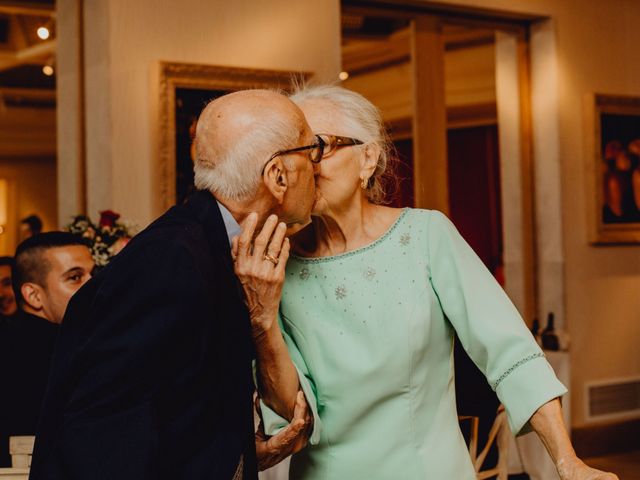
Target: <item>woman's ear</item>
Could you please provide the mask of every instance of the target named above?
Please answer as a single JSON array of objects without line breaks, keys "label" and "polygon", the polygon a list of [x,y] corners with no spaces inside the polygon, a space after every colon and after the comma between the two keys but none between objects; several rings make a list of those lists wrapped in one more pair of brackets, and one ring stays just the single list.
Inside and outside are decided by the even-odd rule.
[{"label": "woman's ear", "polygon": [[376,170],[381,152],[380,146],[374,143],[366,144],[363,149],[364,153],[362,157],[361,164],[361,179],[368,179],[372,177]]},{"label": "woman's ear", "polygon": [[288,181],[287,170],[284,166],[281,158],[277,157],[269,162],[266,166],[263,175],[263,180],[266,188],[273,196],[279,205],[283,203],[285,194],[288,187]]},{"label": "woman's ear", "polygon": [[26,304],[34,310],[39,311],[43,308],[43,293],[42,289],[39,285],[32,283],[24,283],[21,287],[20,291],[23,298]]}]

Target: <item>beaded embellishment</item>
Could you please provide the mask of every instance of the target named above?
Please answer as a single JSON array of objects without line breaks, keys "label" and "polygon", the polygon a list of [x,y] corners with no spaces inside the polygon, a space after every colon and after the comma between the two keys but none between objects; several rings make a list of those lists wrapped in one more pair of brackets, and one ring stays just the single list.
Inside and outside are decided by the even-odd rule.
[{"label": "beaded embellishment", "polygon": [[299,276],[301,280],[306,280],[309,278],[310,274],[310,272],[308,268],[307,267],[303,267],[300,271]]},{"label": "beaded embellishment", "polygon": [[294,259],[299,262],[308,264],[329,262],[331,261],[340,260],[364,253],[374,248],[391,236],[411,209],[405,207],[392,226],[380,237],[367,246],[348,252],[336,255],[323,257],[302,257],[292,254],[290,258]]},{"label": "beaded embellishment", "polygon": [[539,351],[538,353],[530,355],[520,360],[513,365],[502,374],[498,379],[498,380],[491,385],[493,390],[495,391],[501,382],[510,374],[516,369],[526,363],[537,358],[544,358],[545,354]]},{"label": "beaded embellishment", "polygon": [[372,280],[376,275],[376,271],[374,268],[370,267],[368,267],[363,273],[363,277],[367,280]]}]

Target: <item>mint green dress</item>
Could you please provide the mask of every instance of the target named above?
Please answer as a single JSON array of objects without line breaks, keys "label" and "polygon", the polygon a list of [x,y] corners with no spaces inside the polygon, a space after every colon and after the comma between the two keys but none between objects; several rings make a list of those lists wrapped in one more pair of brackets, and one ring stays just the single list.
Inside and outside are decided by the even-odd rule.
[{"label": "mint green dress", "polygon": [[[406,208],[388,232],[369,246],[337,256],[314,258],[290,257],[281,304],[281,327],[316,422],[308,446],[292,458],[290,478],[310,480],[415,480],[469,480],[476,479],[457,418],[454,385],[453,340],[456,332],[466,351],[484,374],[506,409],[513,433],[525,432],[530,417],[542,404],[566,393],[510,300],[447,218],[439,212]],[[267,432],[274,434],[286,422],[262,405]]]}]

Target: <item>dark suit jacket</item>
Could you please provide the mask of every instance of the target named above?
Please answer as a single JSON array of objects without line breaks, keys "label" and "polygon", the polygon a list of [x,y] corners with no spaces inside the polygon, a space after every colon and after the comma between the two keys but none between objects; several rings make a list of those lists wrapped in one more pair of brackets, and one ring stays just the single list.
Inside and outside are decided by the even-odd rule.
[{"label": "dark suit jacket", "polygon": [[[8,337],[9,327],[9,320],[3,316],[0,316],[0,384],[5,385],[10,381],[8,374],[8,368],[9,355],[6,353],[10,344]],[[0,398],[0,468],[11,466],[11,460],[8,449],[8,436],[10,435],[9,428],[5,421],[6,414],[2,413],[7,411],[6,404]]]},{"label": "dark suit jacket", "polygon": [[52,353],[59,327],[44,319],[19,310],[0,331],[0,377],[6,392],[0,396],[0,466],[5,467],[10,466],[8,440],[9,436],[24,435],[35,435],[37,422],[46,388]]},{"label": "dark suit jacket", "polygon": [[257,478],[252,409],[252,367],[253,349],[248,315],[233,270],[229,245],[219,208],[211,194],[199,191],[184,205],[174,207],[133,239],[121,253],[72,298],[64,318],[54,355],[47,393],[38,429],[30,479],[70,480],[232,479],[242,458],[245,479]]}]

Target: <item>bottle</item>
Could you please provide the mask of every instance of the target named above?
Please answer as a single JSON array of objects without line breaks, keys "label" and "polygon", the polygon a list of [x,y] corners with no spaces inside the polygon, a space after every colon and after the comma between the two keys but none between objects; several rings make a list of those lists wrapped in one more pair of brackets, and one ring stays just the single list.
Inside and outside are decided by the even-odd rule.
[{"label": "bottle", "polygon": [[531,332],[537,344],[541,346],[540,328],[540,324],[538,318],[534,318],[532,323]]},{"label": "bottle", "polygon": [[554,313],[549,311],[547,318],[547,324],[541,335],[542,343],[542,347],[547,350],[554,351],[559,351],[559,340],[557,335],[555,331],[554,322]]}]

